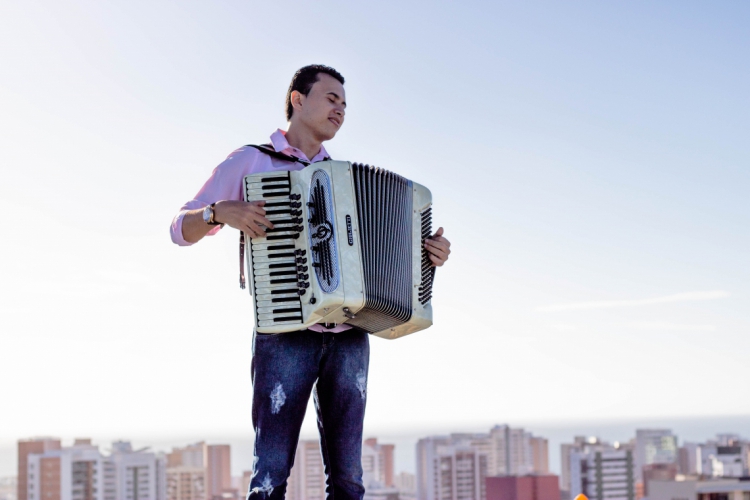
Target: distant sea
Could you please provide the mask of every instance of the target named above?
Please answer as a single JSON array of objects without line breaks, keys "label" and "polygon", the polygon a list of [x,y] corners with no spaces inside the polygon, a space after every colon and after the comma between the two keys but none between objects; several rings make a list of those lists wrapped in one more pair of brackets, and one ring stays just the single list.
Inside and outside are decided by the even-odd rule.
[{"label": "distant sea", "polygon": [[[487,432],[493,424],[508,424],[512,427],[522,427],[536,436],[548,438],[550,471],[560,474],[560,444],[572,441],[574,436],[596,436],[610,442],[626,442],[635,436],[636,429],[655,428],[670,428],[678,437],[680,444],[687,442],[703,442],[721,433],[733,433],[750,439],[750,415],[740,416],[685,417],[675,418],[644,418],[640,419],[555,422],[551,421],[523,422],[508,422],[500,421],[484,424],[458,424],[439,426],[427,425],[419,429],[370,429],[365,432],[365,437],[377,437],[379,442],[395,444],[395,468],[397,473],[402,471],[415,473],[416,465],[415,445],[420,438],[433,435],[444,435],[456,432]],[[204,440],[209,444],[231,444],[232,476],[238,476],[251,468],[253,453],[253,435],[249,432],[247,436],[218,436],[214,430],[205,435],[181,436],[154,439],[135,436],[129,437],[135,449],[150,446],[153,451],[168,451],[172,448]],[[13,476],[17,473],[16,441],[6,439],[0,441],[0,477]],[[99,445],[101,450],[107,452],[112,438],[91,436],[95,445]],[[63,447],[72,444],[72,437],[61,435]],[[302,434],[301,439],[317,439],[316,434]]]}]

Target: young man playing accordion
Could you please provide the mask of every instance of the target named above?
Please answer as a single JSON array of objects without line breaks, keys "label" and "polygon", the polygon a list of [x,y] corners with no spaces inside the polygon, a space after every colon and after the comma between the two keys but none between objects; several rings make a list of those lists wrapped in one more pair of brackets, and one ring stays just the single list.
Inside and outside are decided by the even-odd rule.
[{"label": "young man playing accordion", "polygon": [[[327,478],[327,497],[338,500],[361,499],[365,493],[362,482],[361,449],[369,355],[368,333],[344,323],[328,328],[319,323],[306,330],[277,334],[254,334],[252,361],[253,404],[252,417],[255,433],[255,460],[247,500],[284,497],[308,400],[313,391],[318,418],[321,447]],[[312,65],[300,69],[293,77],[286,98],[287,131],[278,130],[270,136],[274,151],[302,159],[304,163],[287,161],[250,147],[239,148],[217,167],[193,200],[186,203],[171,224],[171,238],[177,245],[192,245],[208,234],[213,235],[226,225],[245,232],[255,238],[265,236],[264,228],[274,228],[273,224],[265,217],[264,202],[243,202],[243,176],[259,172],[302,169],[308,164],[329,158],[322,143],[333,138],[343,124],[346,110],[344,79],[338,72],[328,66]],[[442,266],[450,254],[450,244],[440,229],[424,243],[434,266]]]}]

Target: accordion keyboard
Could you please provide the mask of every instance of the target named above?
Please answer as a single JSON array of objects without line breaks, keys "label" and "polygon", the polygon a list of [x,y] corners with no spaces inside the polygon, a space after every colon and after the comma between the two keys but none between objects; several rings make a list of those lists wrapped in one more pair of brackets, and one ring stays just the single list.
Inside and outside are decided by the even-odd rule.
[{"label": "accordion keyboard", "polygon": [[309,287],[309,277],[306,250],[297,248],[296,242],[299,238],[302,228],[301,196],[291,193],[289,171],[265,174],[258,182],[247,183],[245,187],[247,199],[265,199],[266,218],[274,224],[274,229],[266,229],[266,238],[255,238],[250,241],[255,289],[257,322],[258,327],[302,323],[302,311],[301,298]]}]

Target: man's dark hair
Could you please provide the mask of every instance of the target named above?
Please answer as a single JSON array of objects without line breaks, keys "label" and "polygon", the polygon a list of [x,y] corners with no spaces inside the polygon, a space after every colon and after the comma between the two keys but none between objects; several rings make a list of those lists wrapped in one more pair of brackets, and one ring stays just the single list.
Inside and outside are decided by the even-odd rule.
[{"label": "man's dark hair", "polygon": [[307,97],[314,83],[319,80],[318,74],[323,73],[328,74],[337,80],[343,85],[345,82],[344,77],[334,69],[328,66],[315,64],[306,66],[298,70],[293,77],[286,96],[286,117],[288,122],[291,118],[293,113],[293,107],[291,103],[291,93],[296,90]]}]

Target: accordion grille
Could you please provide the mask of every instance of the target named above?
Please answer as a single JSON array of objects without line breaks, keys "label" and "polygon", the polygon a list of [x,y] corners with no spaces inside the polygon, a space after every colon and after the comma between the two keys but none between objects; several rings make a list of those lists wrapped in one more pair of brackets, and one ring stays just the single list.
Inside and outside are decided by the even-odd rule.
[{"label": "accordion grille", "polygon": [[355,194],[358,211],[359,235],[364,275],[365,293],[365,306],[348,323],[372,332],[394,327],[409,321],[412,314],[412,226],[413,194],[411,181],[384,169],[354,163],[352,167]]}]

